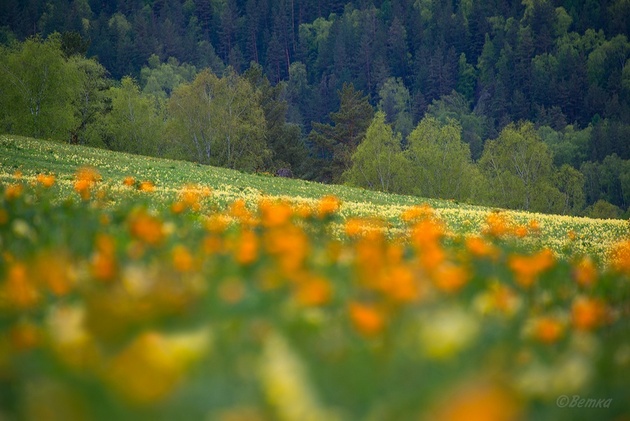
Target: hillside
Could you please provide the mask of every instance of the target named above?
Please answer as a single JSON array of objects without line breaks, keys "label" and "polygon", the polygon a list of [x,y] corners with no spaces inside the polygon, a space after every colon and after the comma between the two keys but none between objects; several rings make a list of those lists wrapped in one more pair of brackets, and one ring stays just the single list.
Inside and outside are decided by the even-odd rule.
[{"label": "hillside", "polygon": [[[333,195],[341,200],[340,216],[342,221],[355,217],[384,219],[391,235],[399,234],[403,225],[399,215],[412,206],[428,203],[445,222],[449,230],[456,234],[480,233],[486,225],[486,218],[497,209],[455,202],[384,193],[339,185],[329,185],[295,179],[280,178],[264,174],[249,174],[227,169],[195,164],[188,162],[147,157],[55,142],[15,136],[1,135],[0,140],[0,180],[7,183],[14,179],[14,173],[19,170],[28,181],[40,173],[57,175],[59,188],[67,193],[71,191],[74,174],[81,166],[91,166],[97,169],[103,177],[105,184],[120,195],[111,200],[122,200],[130,194],[137,196],[138,192],[132,193],[122,185],[125,177],[130,176],[139,181],[147,180],[155,184],[156,190],[151,199],[152,207],[165,207],[174,199],[182,186],[193,183],[208,187],[212,190],[212,201],[221,208],[240,197],[254,207],[262,197],[277,197],[296,203],[315,204],[322,196]],[[504,214],[516,224],[527,225],[534,219],[541,228],[538,234],[526,240],[536,246],[546,246],[563,255],[588,253],[606,260],[606,252],[613,243],[630,235],[630,224],[623,220],[604,220],[505,210]],[[341,232],[341,225],[337,224],[338,236]]]}]

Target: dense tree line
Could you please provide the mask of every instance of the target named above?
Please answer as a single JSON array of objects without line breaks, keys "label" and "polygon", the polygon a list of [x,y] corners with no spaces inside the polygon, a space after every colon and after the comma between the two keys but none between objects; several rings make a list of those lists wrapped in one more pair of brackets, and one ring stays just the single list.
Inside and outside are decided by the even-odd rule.
[{"label": "dense tree line", "polygon": [[[113,3],[94,0],[5,0],[0,5],[0,14],[2,130],[107,147],[137,153],[174,157],[242,169],[271,171],[287,167],[298,176],[328,182],[346,182],[374,188],[556,212],[620,215],[630,206],[630,43],[630,3],[626,0],[494,0],[490,1],[396,0],[354,2],[298,0],[119,0]],[[542,156],[535,172],[509,166],[501,154],[518,151],[525,158],[530,147],[534,156]],[[460,171],[461,175],[443,174],[448,168]],[[443,169],[439,162],[459,163]],[[383,158],[364,161],[369,154]],[[365,169],[363,161],[379,168]],[[373,169],[379,180],[369,179]],[[385,171],[395,161],[395,171]]]}]

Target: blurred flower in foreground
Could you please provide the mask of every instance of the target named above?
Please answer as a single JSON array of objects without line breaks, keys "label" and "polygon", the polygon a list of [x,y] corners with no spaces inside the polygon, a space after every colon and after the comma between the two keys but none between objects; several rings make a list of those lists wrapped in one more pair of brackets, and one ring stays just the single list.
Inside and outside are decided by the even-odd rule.
[{"label": "blurred flower in foreground", "polygon": [[53,186],[55,182],[56,178],[54,174],[40,174],[42,173],[38,174],[36,179],[38,183],[45,187],[45,188],[49,188]]},{"label": "blurred flower in foreground", "polygon": [[204,356],[210,346],[210,330],[203,328],[193,332],[167,335],[153,331],[142,333],[129,345],[118,354],[111,362],[105,376],[115,389],[131,402],[141,404],[150,404],[163,399],[174,390],[177,385],[181,382],[190,365]]},{"label": "blurred flower in foreground", "polygon": [[480,328],[479,322],[474,315],[466,312],[462,309],[457,307],[440,309],[425,315],[420,322],[420,342],[421,346],[428,357],[436,359],[447,359],[452,357],[472,343],[478,335]]},{"label": "blurred flower in foreground", "polygon": [[465,384],[446,396],[438,406],[428,414],[427,419],[438,421],[509,421],[521,419],[522,411],[519,403],[514,394],[505,388],[493,383],[480,380],[476,380]]},{"label": "blurred flower in foreground", "polygon": [[91,167],[80,167],[75,174],[74,190],[80,195],[83,200],[88,200],[91,195],[91,190],[93,189],[97,182],[101,180],[102,178],[98,171]]},{"label": "blurred flower in foreground", "polygon": [[328,195],[330,196],[325,196],[321,198],[318,204],[318,216],[321,218],[331,215],[335,213],[340,209],[341,202],[336,196]]},{"label": "blurred flower in foreground", "polygon": [[334,421],[340,418],[335,413],[321,405],[309,381],[306,367],[281,335],[275,332],[271,332],[266,336],[259,368],[259,373],[264,392],[269,403],[274,408],[278,420],[285,421]]},{"label": "blurred flower in foreground", "polygon": [[617,243],[612,249],[611,252],[611,259],[612,267],[616,270],[630,276],[630,240]]},{"label": "blurred flower in foreground", "polygon": [[516,281],[522,288],[529,288],[537,279],[540,274],[553,266],[555,262],[552,250],[545,249],[530,256],[514,255],[509,257],[508,264],[515,276]]}]

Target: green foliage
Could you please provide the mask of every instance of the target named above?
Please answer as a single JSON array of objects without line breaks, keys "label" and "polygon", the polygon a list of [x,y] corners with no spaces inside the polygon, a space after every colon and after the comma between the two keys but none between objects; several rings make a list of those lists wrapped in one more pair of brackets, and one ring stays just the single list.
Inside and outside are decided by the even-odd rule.
[{"label": "green foliage", "polygon": [[411,100],[409,92],[400,78],[388,78],[383,84],[379,92],[380,99],[378,104],[378,108],[385,113],[387,123],[392,125],[394,131],[401,134],[403,139],[406,139],[409,134],[413,129],[413,122],[411,112]]},{"label": "green foliage", "polygon": [[72,104],[74,99],[78,96],[81,89],[81,74],[74,62],[67,60],[62,51],[60,36],[55,34],[44,40],[38,37],[30,38],[23,43],[14,44],[10,47],[0,47],[0,123],[3,131],[13,133],[63,140],[70,139],[70,133],[77,123]]},{"label": "green foliage", "polygon": [[313,122],[313,129],[308,137],[317,147],[317,155],[323,168],[320,171],[320,181],[339,182],[342,174],[351,166],[351,156],[364,135],[374,115],[374,111],[368,100],[361,91],[357,91],[352,84],[344,84],[342,89],[338,93],[340,100],[339,111],[329,114],[334,125]]},{"label": "green foliage", "polygon": [[344,179],[351,185],[388,192],[405,193],[409,191],[409,164],[401,149],[401,135],[393,131],[391,126],[386,123],[385,112],[379,111],[375,115],[373,120],[367,130],[365,137],[352,156],[352,167],[344,173]]},{"label": "green foliage", "polygon": [[124,77],[120,86],[110,88],[108,95],[111,101],[111,111],[104,117],[101,128],[104,141],[111,149],[138,154],[156,156],[161,152],[161,143],[164,127],[162,111],[153,98],[142,94],[136,82],[129,77]]},{"label": "green foliage", "polygon": [[471,160],[469,146],[461,140],[461,127],[455,120],[447,120],[445,124],[430,116],[426,116],[417,126],[408,137],[408,148],[405,153],[411,164],[411,178],[413,182],[412,192],[421,196],[438,198],[462,200],[469,199],[474,196],[483,183]]},{"label": "green foliage", "polygon": [[251,171],[262,168],[270,153],[265,142],[265,123],[264,112],[260,104],[261,93],[253,88],[249,82],[230,69],[222,79],[207,70],[200,72],[192,83],[180,85],[173,93],[168,102],[169,119],[169,136],[173,141],[173,148],[175,155],[201,163]]},{"label": "green foliage", "polygon": [[197,73],[195,66],[187,63],[180,64],[174,57],[170,57],[166,63],[160,63],[158,55],[152,55],[148,62],[150,66],[141,68],[141,79],[142,91],[146,94],[152,94],[164,100],[168,98],[176,87],[183,83],[190,83],[195,77]]},{"label": "green foliage", "polygon": [[557,211],[559,191],[552,186],[552,158],[547,146],[536,132],[532,123],[527,122],[517,125],[511,124],[501,131],[497,139],[487,141],[483,154],[479,162],[481,171],[487,176],[490,183],[491,193],[491,202],[502,207],[542,211]]}]

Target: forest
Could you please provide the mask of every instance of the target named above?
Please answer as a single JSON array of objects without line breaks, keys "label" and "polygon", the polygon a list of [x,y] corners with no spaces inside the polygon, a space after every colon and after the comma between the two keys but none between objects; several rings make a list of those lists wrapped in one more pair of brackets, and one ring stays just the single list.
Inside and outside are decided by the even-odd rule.
[{"label": "forest", "polygon": [[343,183],[364,188],[517,209],[606,218],[630,217],[630,0],[384,0],[343,2],[335,0],[5,0],[0,3],[0,131],[145,155],[174,158],[253,172],[287,175],[327,183]]}]

